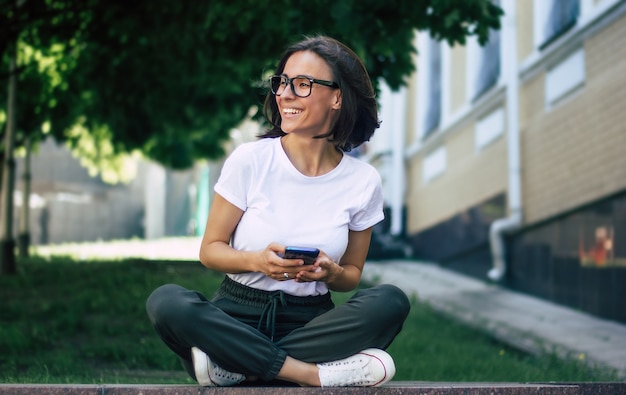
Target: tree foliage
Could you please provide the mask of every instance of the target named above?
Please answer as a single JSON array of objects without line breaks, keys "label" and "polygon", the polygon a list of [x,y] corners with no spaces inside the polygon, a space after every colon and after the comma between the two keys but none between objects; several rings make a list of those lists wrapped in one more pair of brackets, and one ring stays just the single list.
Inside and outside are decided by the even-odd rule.
[{"label": "tree foliage", "polygon": [[[90,133],[93,141],[107,141],[112,154],[140,150],[148,157],[174,168],[186,168],[199,158],[216,158],[222,154],[221,145],[228,138],[230,130],[261,104],[266,91],[262,81],[273,69],[284,47],[306,35],[326,34],[345,42],[362,57],[375,84],[381,78],[393,89],[399,88],[414,69],[414,30],[429,30],[435,38],[463,44],[468,35],[476,34],[482,44],[488,37],[489,29],[498,28],[502,11],[489,0],[244,0],[221,1],[134,0],[0,0],[0,53],[4,66],[0,74],[1,82],[7,81],[7,49],[18,42],[20,51],[18,129],[25,134],[43,134],[41,125],[50,125],[50,133],[76,147],[81,144],[83,133],[69,132],[76,123]],[[97,143],[93,151],[84,151],[81,155],[103,158]],[[42,69],[42,58],[55,60]],[[39,56],[25,56],[28,51]]]}]

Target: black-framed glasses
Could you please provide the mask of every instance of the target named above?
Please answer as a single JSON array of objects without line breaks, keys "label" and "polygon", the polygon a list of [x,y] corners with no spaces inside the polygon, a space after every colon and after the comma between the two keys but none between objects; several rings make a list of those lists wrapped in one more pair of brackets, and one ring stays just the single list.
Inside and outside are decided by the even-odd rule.
[{"label": "black-framed glasses", "polygon": [[269,78],[271,91],[274,95],[281,96],[288,84],[293,93],[297,96],[302,98],[307,97],[312,93],[312,86],[314,83],[333,88],[339,88],[337,82],[310,78],[306,76],[296,76],[292,78],[289,78],[285,76],[275,75]]}]

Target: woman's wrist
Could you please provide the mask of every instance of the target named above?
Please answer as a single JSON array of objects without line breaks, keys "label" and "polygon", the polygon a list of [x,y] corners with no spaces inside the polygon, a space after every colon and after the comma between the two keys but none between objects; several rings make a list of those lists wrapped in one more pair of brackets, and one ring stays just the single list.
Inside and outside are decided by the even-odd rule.
[{"label": "woman's wrist", "polygon": [[333,286],[338,286],[338,288],[342,288],[340,284],[342,283],[342,278],[344,274],[345,270],[345,268],[339,264],[335,264],[333,270],[329,272],[329,275],[325,281],[330,288],[332,289],[336,288]]}]

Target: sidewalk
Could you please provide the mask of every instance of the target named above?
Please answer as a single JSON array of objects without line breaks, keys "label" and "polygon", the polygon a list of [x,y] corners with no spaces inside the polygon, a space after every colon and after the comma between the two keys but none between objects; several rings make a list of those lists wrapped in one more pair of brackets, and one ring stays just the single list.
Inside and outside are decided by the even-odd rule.
[{"label": "sidewalk", "polygon": [[523,383],[437,383],[402,381],[392,381],[380,387],[330,387],[324,388],[312,387],[200,387],[196,385],[126,384],[0,384],[0,393],[4,395],[68,395],[222,395],[353,395],[357,394],[362,395],[594,395],[605,394],[609,395],[624,394],[626,387],[625,383]]},{"label": "sidewalk", "polygon": [[134,385],[116,384],[94,385],[67,384],[58,385],[40,384],[0,384],[0,393],[4,395],[141,395],[353,395],[357,394],[362,395],[606,395],[624,394],[626,387],[625,383],[567,383],[563,384],[547,383],[440,383],[415,382],[391,382],[379,387],[329,387],[325,388],[309,387],[200,387],[196,385]]},{"label": "sidewalk", "polygon": [[606,367],[617,370],[619,377],[626,380],[626,325],[602,319],[543,300],[516,292],[444,269],[436,265],[414,261],[366,262],[363,279],[370,282],[395,284],[410,295],[416,295],[418,300],[431,306],[436,310],[479,330],[486,332],[501,341],[531,353],[554,352],[561,357],[585,361],[588,365]]}]

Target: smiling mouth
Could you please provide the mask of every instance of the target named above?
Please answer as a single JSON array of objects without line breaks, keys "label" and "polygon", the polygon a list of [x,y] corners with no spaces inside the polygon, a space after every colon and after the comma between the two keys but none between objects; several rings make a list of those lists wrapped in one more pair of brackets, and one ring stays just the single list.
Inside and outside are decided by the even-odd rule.
[{"label": "smiling mouth", "polygon": [[302,110],[295,109],[291,108],[286,108],[288,109],[283,109],[283,113],[286,114],[292,115],[293,114],[298,114],[302,112]]}]

